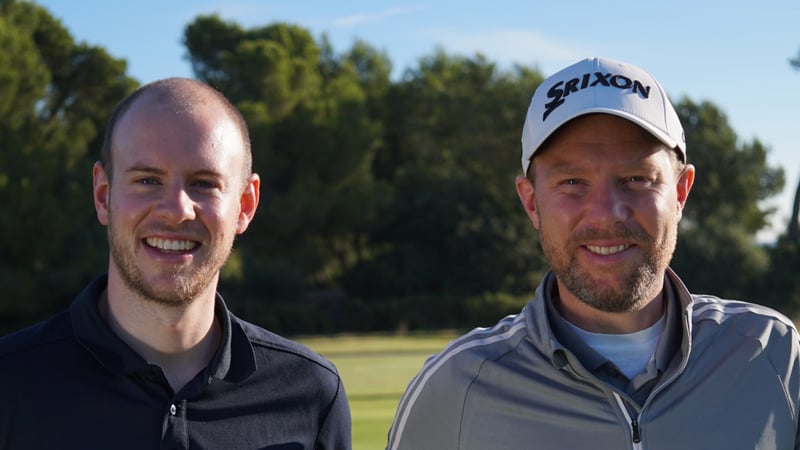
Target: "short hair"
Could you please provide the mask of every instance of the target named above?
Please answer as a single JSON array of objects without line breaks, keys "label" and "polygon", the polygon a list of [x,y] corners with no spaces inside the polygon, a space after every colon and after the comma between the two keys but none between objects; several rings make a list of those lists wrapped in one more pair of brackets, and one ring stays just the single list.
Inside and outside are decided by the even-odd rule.
[{"label": "short hair", "polygon": [[111,184],[113,169],[113,151],[112,147],[114,132],[118,123],[135,102],[139,98],[146,94],[156,95],[158,99],[173,102],[187,111],[191,110],[198,101],[208,99],[222,106],[227,115],[233,120],[237,127],[243,140],[244,150],[244,159],[243,176],[246,180],[252,172],[252,154],[249,134],[247,125],[240,111],[221,93],[209,85],[199,81],[187,78],[173,77],[151,82],[140,87],[118,103],[112,112],[107,123],[101,150],[100,161],[105,169],[109,182]]}]

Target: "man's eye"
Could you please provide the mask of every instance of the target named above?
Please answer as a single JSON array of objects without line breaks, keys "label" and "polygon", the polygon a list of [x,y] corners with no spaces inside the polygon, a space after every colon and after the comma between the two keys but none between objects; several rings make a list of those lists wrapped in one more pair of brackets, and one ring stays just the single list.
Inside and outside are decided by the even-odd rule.
[{"label": "man's eye", "polygon": [[145,178],[141,178],[136,180],[137,185],[138,184],[149,185],[153,185],[158,184],[158,181],[154,178],[147,177]]},{"label": "man's eye", "polygon": [[200,180],[193,183],[193,186],[203,189],[212,189],[216,187],[216,186],[213,182],[202,180]]}]

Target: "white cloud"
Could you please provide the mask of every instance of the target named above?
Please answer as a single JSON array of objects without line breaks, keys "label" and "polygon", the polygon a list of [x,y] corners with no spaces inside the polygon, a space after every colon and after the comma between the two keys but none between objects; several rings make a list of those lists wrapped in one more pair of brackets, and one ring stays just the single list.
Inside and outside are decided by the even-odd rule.
[{"label": "white cloud", "polygon": [[534,31],[514,29],[501,29],[467,32],[466,31],[440,30],[429,31],[431,38],[449,52],[467,55],[471,55],[479,52],[486,56],[489,60],[501,63],[518,63],[526,65],[536,64],[543,70],[545,75],[549,74],[586,56],[583,51],[568,44],[548,37]]},{"label": "white cloud", "polygon": [[362,13],[339,17],[333,20],[332,25],[336,27],[349,27],[372,23],[379,22],[392,17],[414,13],[427,9],[427,6],[413,6],[415,7],[393,8],[378,12],[372,13]]}]

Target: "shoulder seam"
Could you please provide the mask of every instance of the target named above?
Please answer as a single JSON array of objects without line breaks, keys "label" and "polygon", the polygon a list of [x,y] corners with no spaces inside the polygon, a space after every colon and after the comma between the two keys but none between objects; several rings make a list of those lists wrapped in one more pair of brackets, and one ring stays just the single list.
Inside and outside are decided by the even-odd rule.
[{"label": "shoulder seam", "polygon": [[[253,346],[293,355],[296,357],[301,358],[323,368],[340,379],[338,371],[333,363],[323,356],[306,347],[302,347],[298,349],[273,341],[260,339],[249,335],[247,336]],[[298,342],[297,345],[303,345]]]},{"label": "shoulder seam", "polygon": [[[491,344],[509,339],[520,331],[526,329],[524,310],[515,316],[508,316],[491,328],[479,328],[455,340],[448,345],[437,355],[425,363],[419,373],[410,383],[406,393],[402,397],[398,409],[398,416],[396,417],[397,429],[393,429],[389,440],[391,447],[387,450],[396,450],[411,410],[417,398],[431,376],[446,362],[453,357],[469,349]],[[508,329],[498,333],[500,325],[510,320],[512,324]]]},{"label": "shoulder seam", "polygon": [[701,320],[713,312],[722,312],[728,314],[747,314],[747,313],[774,319],[790,327],[794,327],[794,324],[782,314],[772,309],[760,305],[737,301],[724,301],[711,297],[694,297],[696,306],[692,312],[692,316],[696,319]]}]

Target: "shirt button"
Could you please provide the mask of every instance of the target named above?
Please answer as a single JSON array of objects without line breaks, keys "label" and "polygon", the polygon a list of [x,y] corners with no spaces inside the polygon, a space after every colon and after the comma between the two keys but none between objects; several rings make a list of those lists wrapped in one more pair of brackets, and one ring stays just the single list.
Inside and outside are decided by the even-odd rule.
[{"label": "shirt button", "polygon": [[173,404],[171,404],[169,409],[170,415],[174,416],[176,414],[177,410],[176,406]]}]

